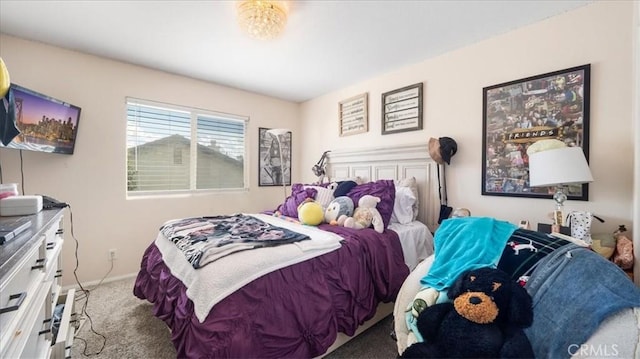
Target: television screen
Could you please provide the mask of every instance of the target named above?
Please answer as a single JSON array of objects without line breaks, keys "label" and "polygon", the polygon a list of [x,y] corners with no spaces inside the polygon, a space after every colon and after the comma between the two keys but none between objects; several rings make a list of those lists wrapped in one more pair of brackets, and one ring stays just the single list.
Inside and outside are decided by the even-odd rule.
[{"label": "television screen", "polygon": [[16,125],[20,132],[6,147],[0,141],[0,147],[54,153],[73,154],[81,109],[78,107],[14,84],[10,84],[14,95],[15,103]]}]

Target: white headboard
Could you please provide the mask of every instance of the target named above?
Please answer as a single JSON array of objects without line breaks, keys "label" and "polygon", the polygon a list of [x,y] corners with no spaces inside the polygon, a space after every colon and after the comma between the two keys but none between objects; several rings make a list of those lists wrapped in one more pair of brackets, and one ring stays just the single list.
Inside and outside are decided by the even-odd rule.
[{"label": "white headboard", "polygon": [[428,143],[423,144],[394,146],[395,147],[383,147],[343,150],[332,150],[328,155],[327,173],[332,181],[337,181],[356,177],[360,177],[366,181],[373,181],[383,179],[391,179],[395,180],[405,178],[415,177],[418,185],[420,199],[419,206],[418,220],[426,224],[432,232],[438,227],[437,221],[439,214],[440,203],[438,191],[437,163],[430,158],[428,151]]}]

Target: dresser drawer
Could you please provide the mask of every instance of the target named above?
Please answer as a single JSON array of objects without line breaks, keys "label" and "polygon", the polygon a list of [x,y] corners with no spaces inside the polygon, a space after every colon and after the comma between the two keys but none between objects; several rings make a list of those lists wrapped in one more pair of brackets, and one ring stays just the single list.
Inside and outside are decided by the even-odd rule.
[{"label": "dresser drawer", "polygon": [[11,340],[2,348],[0,348],[0,357],[5,358],[43,358],[48,357],[51,349],[51,333],[50,329],[51,323],[47,314],[45,303],[49,289],[47,286],[41,286],[34,295],[35,300],[32,300],[26,308],[23,308],[25,312],[16,325],[7,332],[2,332]]},{"label": "dresser drawer", "polygon": [[57,303],[61,288],[60,279],[62,276],[62,270],[60,260],[60,255],[61,253],[63,240],[60,238],[52,242],[43,241],[46,248],[50,248],[45,250],[46,259],[45,274],[45,281],[52,281],[52,289],[50,299],[48,306],[51,315]]},{"label": "dresser drawer", "polygon": [[59,221],[55,223],[43,233],[44,241],[44,254],[48,261],[51,259],[56,258],[60,252],[63,243],[62,230]]},{"label": "dresser drawer", "polygon": [[[16,326],[15,322],[17,317],[23,314],[26,309],[35,299],[36,293],[44,278],[43,265],[44,259],[40,257],[39,245],[34,247],[7,277],[3,283],[0,283],[0,332],[4,332],[11,329]],[[0,353],[2,347],[6,345],[7,339],[3,336],[0,340]]]},{"label": "dresser drawer", "polygon": [[76,329],[78,325],[75,308],[75,289],[70,289],[66,294],[63,301],[59,301],[64,303],[64,310],[61,317],[55,340],[55,343],[52,348],[51,357],[53,359],[61,359],[69,357]]}]

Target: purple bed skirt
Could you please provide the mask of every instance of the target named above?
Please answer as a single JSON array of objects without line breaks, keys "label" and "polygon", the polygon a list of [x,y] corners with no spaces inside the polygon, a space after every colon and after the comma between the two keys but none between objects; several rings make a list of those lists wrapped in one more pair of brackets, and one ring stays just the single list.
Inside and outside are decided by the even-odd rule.
[{"label": "purple bed skirt", "polygon": [[192,301],[187,297],[185,285],[171,274],[156,246],[152,243],[144,253],[134,288],[134,294],[153,303],[154,314],[169,326],[178,358],[310,358],[323,354],[334,342],[339,331],[352,336],[357,327],[374,316],[378,303],[394,301],[410,269],[404,264],[401,246],[396,233],[388,229],[381,235],[371,229],[357,230],[321,224],[320,228],[337,233],[345,238],[341,249],[273,272],[256,279],[216,304],[202,324],[195,316]]}]

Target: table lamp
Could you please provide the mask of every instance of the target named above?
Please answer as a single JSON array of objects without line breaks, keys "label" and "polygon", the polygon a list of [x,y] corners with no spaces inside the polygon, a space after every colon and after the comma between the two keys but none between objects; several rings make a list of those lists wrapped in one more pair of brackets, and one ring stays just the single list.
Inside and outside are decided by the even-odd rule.
[{"label": "table lamp", "polygon": [[593,178],[583,151],[581,147],[565,147],[540,151],[529,155],[529,178],[531,187],[546,187],[555,186],[555,191],[553,198],[556,203],[556,210],[554,213],[554,220],[556,225],[563,225],[562,209],[567,196],[566,191],[567,185],[574,184],[580,184],[592,182]]},{"label": "table lamp", "polygon": [[280,161],[280,172],[281,170],[280,180],[283,187],[284,197],[285,202],[287,197],[286,188],[286,183],[284,173],[285,175],[285,169],[282,151],[282,140],[281,138],[291,131],[287,129],[277,128],[275,129],[270,129],[265,132],[271,135],[276,138],[278,145],[278,150]]}]

